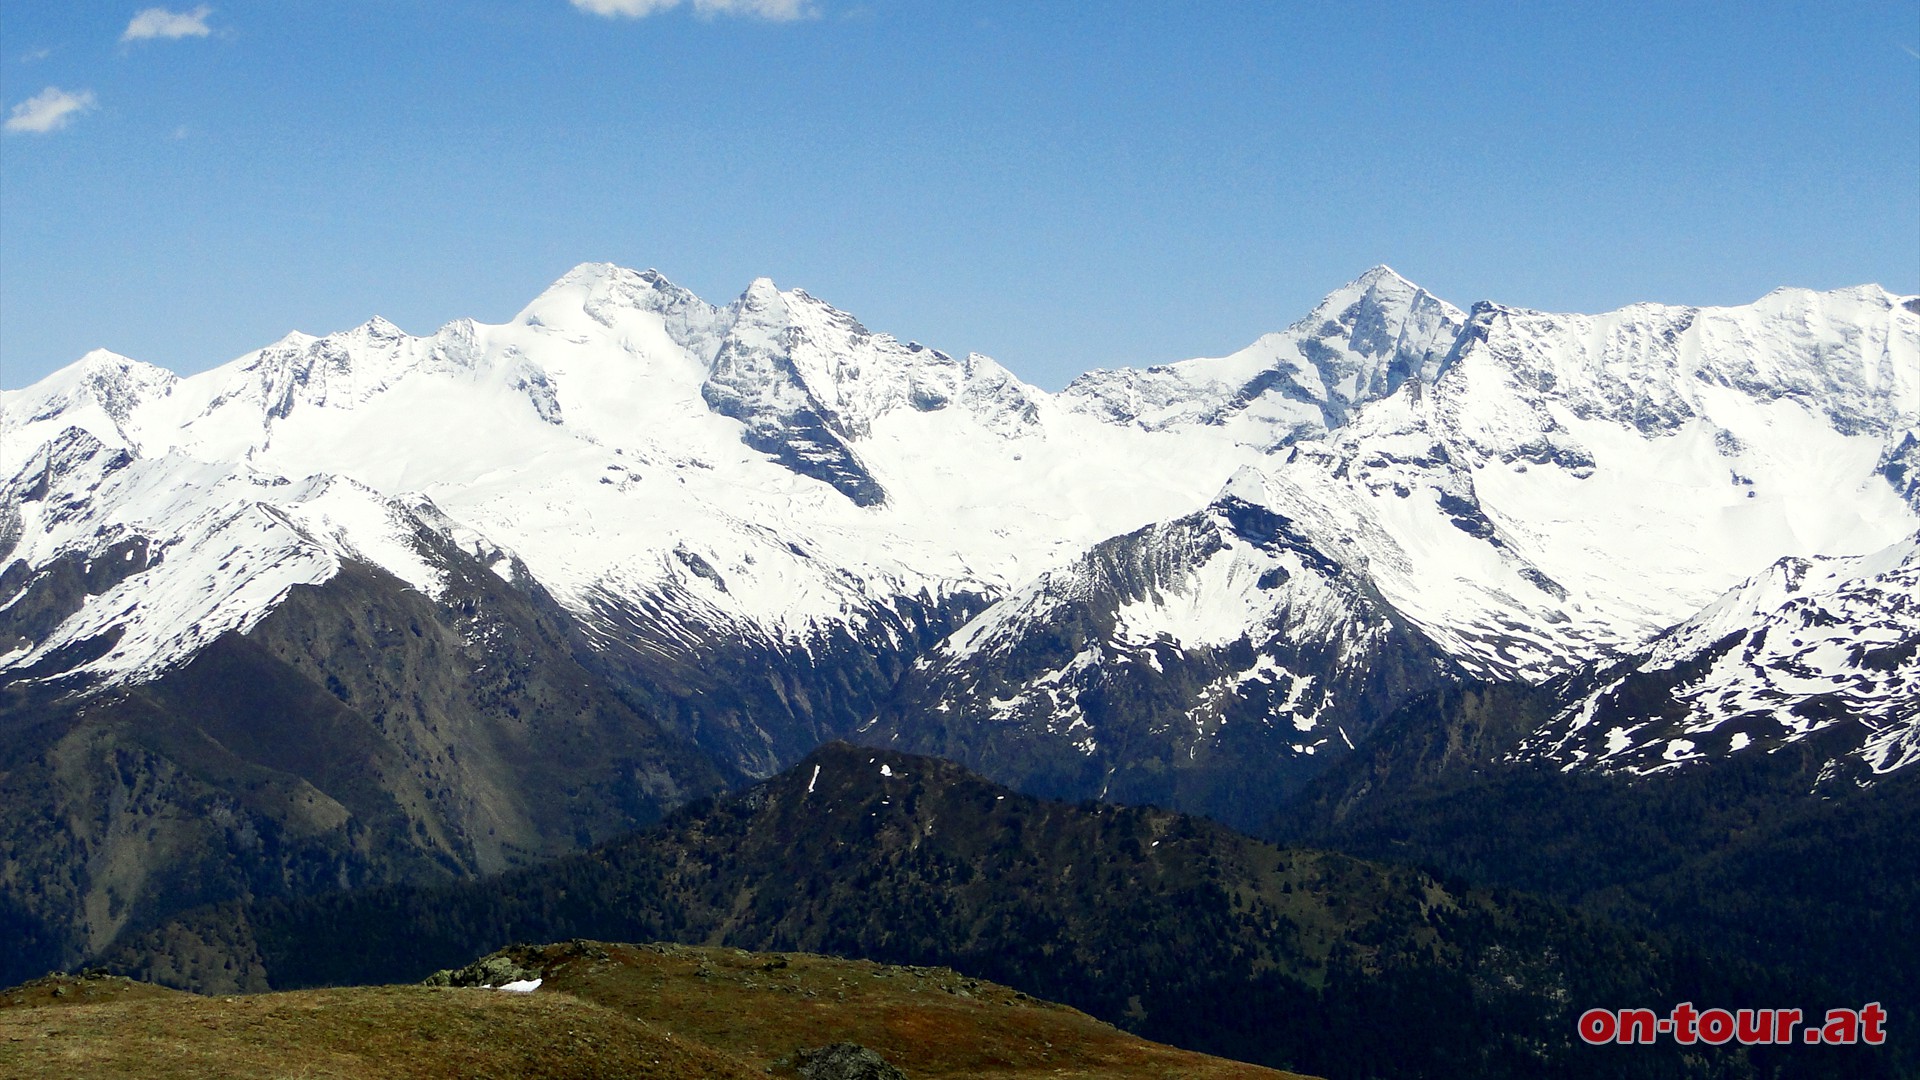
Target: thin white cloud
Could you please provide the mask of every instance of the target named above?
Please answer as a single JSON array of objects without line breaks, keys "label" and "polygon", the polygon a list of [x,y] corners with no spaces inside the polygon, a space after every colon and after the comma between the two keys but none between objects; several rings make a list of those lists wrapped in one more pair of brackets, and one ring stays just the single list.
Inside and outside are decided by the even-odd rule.
[{"label": "thin white cloud", "polygon": [[21,62],[26,63],[34,63],[47,58],[52,54],[51,48],[44,48],[35,49],[24,54],[20,58]]},{"label": "thin white cloud", "polygon": [[45,134],[65,127],[75,115],[95,108],[95,96],[90,89],[72,93],[50,85],[40,93],[14,106],[4,125],[4,131],[11,133]]},{"label": "thin white cloud", "polygon": [[774,21],[794,21],[809,17],[814,14],[810,0],[693,0],[693,7],[697,13],[708,16],[719,14],[756,17]]},{"label": "thin white cloud", "polygon": [[153,39],[175,40],[190,37],[208,37],[212,32],[206,21],[213,9],[205,4],[187,12],[175,12],[159,7],[143,9],[132,18],[121,38],[122,42]]},{"label": "thin white cloud", "polygon": [[670,9],[678,5],[681,0],[571,0],[573,6],[581,10],[607,17],[641,18]]},{"label": "thin white cloud", "polygon": [[[816,14],[811,0],[691,0],[692,11],[704,17],[723,15],[764,19],[769,21],[788,22],[812,17]],[[678,7],[683,0],[570,0],[575,8],[606,17],[642,18]]]},{"label": "thin white cloud", "polygon": [[1916,59],[1920,59],[1920,52],[1904,43],[1900,43],[1901,48]]}]

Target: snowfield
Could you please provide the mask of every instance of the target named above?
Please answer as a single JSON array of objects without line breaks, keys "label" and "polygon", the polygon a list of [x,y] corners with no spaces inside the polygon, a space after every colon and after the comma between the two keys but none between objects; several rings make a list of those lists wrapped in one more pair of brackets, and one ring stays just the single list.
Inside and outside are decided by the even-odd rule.
[{"label": "snowfield", "polygon": [[[1798,736],[1843,719],[1871,730],[1859,753],[1873,774],[1920,761],[1912,539],[1920,524],[1920,302],[1870,286],[1826,292],[1780,289],[1743,308],[1630,307],[1602,315],[1556,315],[1483,303],[1463,312],[1381,267],[1340,288],[1302,320],[1229,356],[1091,373],[1047,394],[982,355],[957,356],[874,332],[817,298],[758,279],[730,304],[713,306],[653,272],[586,263],[500,326],[462,320],[417,338],[380,319],[323,338],[299,334],[187,378],[100,350],[28,388],[0,392],[0,619],[59,565],[128,562],[49,630],[0,638],[0,675],[97,689],[158,677],[227,631],[247,632],[295,586],[325,583],[347,559],[374,565],[432,597],[443,577],[423,537],[446,538],[503,574],[527,573],[605,644],[629,634],[606,611],[646,611],[658,624],[645,649],[693,651],[717,634],[803,651],[830,632],[876,633],[902,598],[997,600],[919,662],[963,666],[1059,615],[1097,544],[1234,503],[1286,523],[1281,547],[1222,540],[1116,611],[1111,640],[991,705],[1005,714],[1043,704],[1050,738],[1098,743],[1059,688],[1088,670],[1285,633],[1321,637],[1358,658],[1386,619],[1405,620],[1462,675],[1533,680],[1630,661],[1643,672],[1706,664],[1673,691],[1684,721],[1611,716],[1603,687],[1529,742],[1529,750],[1575,767],[1663,768]],[[1330,682],[1273,653],[1196,691],[1183,707],[1197,728],[1220,723],[1222,703],[1257,688],[1281,722],[1332,747],[1318,720]]]}]

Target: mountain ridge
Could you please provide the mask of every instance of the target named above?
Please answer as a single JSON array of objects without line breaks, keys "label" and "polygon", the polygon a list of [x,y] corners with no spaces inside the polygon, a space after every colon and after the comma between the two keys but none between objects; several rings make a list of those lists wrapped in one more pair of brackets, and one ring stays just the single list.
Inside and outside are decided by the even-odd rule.
[{"label": "mountain ridge", "polygon": [[[1901,299],[1873,285],[1823,292],[1783,289],[1737,309],[1636,305],[1598,316],[1560,316],[1484,302],[1463,313],[1383,266],[1366,271],[1290,326],[1226,358],[1087,374],[1056,395],[1034,390],[985,357],[961,358],[878,333],[804,292],[757,279],[729,304],[714,306],[655,272],[586,262],[568,272],[501,327],[460,320],[416,338],[380,318],[324,338],[299,334],[187,379],[101,352],[27,390],[5,392],[1,457],[24,492],[33,444],[76,426],[160,469],[239,471],[226,485],[341,475],[371,499],[435,505],[431,526],[525,568],[609,651],[726,665],[705,643],[741,638],[782,666],[806,662],[812,642],[891,626],[907,608],[914,639],[958,611],[1002,599],[1111,538],[1203,508],[1242,469],[1261,471],[1268,508],[1303,527],[1323,553],[1351,566],[1472,676],[1536,681],[1622,657],[1737,583],[1742,564],[1871,550],[1919,522],[1905,466],[1920,420],[1901,403],[1920,388],[1920,331]],[[159,534],[178,522],[119,523],[57,534],[16,494],[0,538],[48,537],[22,551],[29,573],[58,546],[119,543],[117,530]],[[317,532],[429,589],[408,541],[361,509]],[[111,624],[141,640],[142,607],[115,617],[88,600],[93,637]],[[870,693],[820,730],[849,731],[881,706]],[[0,671],[30,668],[57,642],[0,657]],[[143,569],[124,590],[183,571],[164,561]],[[763,771],[780,763],[741,743],[736,761]],[[755,747],[784,741],[758,721]]]},{"label": "mountain ridge", "polygon": [[[1722,975],[1715,963],[1527,898],[1466,888],[1419,872],[1311,850],[1273,848],[1207,821],[1150,808],[1044,802],[993,784],[947,761],[835,743],[822,746],[786,772],[717,802],[687,807],[654,829],[558,862],[493,880],[439,889],[387,889],[196,914],[131,943],[108,963],[149,979],[255,989],[415,978],[515,939],[670,937],[692,944],[864,956],[887,964],[941,965],[1073,1006],[1138,1034],[1187,1048],[1332,1075],[1614,1075],[1613,1063],[1583,1054],[1569,1023],[1576,1002],[1709,990]],[[1642,1057],[1643,1075],[1708,1076],[1677,1052]]]},{"label": "mountain ridge", "polygon": [[[353,813],[322,828],[397,830],[380,850],[323,843],[313,858],[370,884],[495,869],[500,823],[456,798],[526,806],[512,858],[556,852],[729,784],[778,773],[827,740],[856,736],[930,749],[1055,796],[1159,801],[1250,826],[1368,742],[1401,708],[1479,681],[1524,683],[1556,697],[1555,716],[1775,560],[1857,559],[1920,530],[1920,311],[1882,289],[1785,290],[1735,309],[1638,306],[1591,317],[1446,303],[1382,267],[1340,288],[1306,316],[1234,355],[1089,376],[1056,394],[1030,387],[991,359],[902,342],[803,292],[759,279],[728,304],[712,305],[654,272],[582,263],[502,325],[459,320],[419,338],[378,319],[323,338],[297,334],[185,379],[105,352],[0,400],[0,722],[24,761],[6,794],[29,817],[96,791],[153,790],[154,806],[246,804],[246,777],[269,776],[275,792],[314,789]],[[1865,635],[1892,652],[1819,651],[1827,683],[1866,679],[1886,692],[1867,705],[1828,691],[1763,701],[1786,716],[1804,698],[1839,718],[1794,752],[1823,753],[1836,783],[1880,783],[1913,761],[1920,720],[1902,719],[1920,659],[1900,650],[1913,583],[1897,575],[1827,605],[1822,641]],[[201,898],[189,860],[127,855],[148,804],[110,803],[96,870],[76,861],[54,898],[17,883],[3,906],[66,945]],[[1685,731],[1698,656],[1587,737],[1643,726],[1647,753],[1693,738],[1690,769],[1739,760],[1730,736]],[[229,899],[315,884],[253,840],[306,819],[277,803],[206,839]],[[308,774],[235,753],[254,729],[326,746],[345,708],[395,747]],[[502,739],[456,766],[449,730],[577,732],[606,756]],[[1759,673],[1715,690],[1756,701],[1801,677],[1805,650],[1768,647]],[[196,666],[270,648],[272,662],[232,668],[260,684],[229,693]],[[53,866],[45,830],[22,817],[0,842]],[[481,600],[526,614],[509,641],[473,622]],[[556,794],[502,794],[507,775],[563,775]],[[122,700],[162,701],[140,714],[179,739],[155,749]],[[233,716],[238,699],[304,703],[288,713]],[[1800,608],[1741,611],[1749,632]],[[449,810],[386,812],[430,792]],[[202,768],[229,753],[269,772]],[[374,626],[363,611],[409,613]],[[1530,747],[1562,730],[1542,720]]]}]

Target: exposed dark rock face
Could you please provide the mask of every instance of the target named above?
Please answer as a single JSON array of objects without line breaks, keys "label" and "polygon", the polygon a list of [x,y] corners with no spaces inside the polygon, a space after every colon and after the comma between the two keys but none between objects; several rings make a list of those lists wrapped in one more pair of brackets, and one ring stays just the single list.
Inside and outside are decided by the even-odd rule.
[{"label": "exposed dark rock face", "polygon": [[[1411,704],[1389,719],[1357,753],[1315,781],[1264,832],[1273,839],[1432,868],[1444,878],[1522,890],[1577,906],[1595,915],[1740,960],[1747,969],[1732,989],[1755,1004],[1771,993],[1920,1004],[1920,951],[1904,928],[1920,914],[1920,850],[1910,840],[1920,812],[1920,782],[1898,773],[1867,789],[1834,784],[1811,798],[1851,734],[1838,726],[1766,753],[1736,754],[1705,768],[1642,776],[1567,770],[1511,753],[1581,682],[1559,688],[1487,683],[1448,690]],[[1903,1067],[1888,1061],[1821,1063],[1841,1076],[1850,1068],[1913,1069],[1910,1056]]]},{"label": "exposed dark rock face", "polygon": [[125,579],[148,568],[158,557],[145,537],[136,535],[120,539],[93,557],[79,552],[66,552],[35,572],[18,559],[0,570],[0,634],[0,648],[13,648],[37,643],[84,604],[87,597],[100,595]]},{"label": "exposed dark rock face", "polygon": [[[584,646],[563,613],[536,588],[516,589],[458,549],[441,542],[431,553],[449,573],[445,594],[432,600],[382,571],[349,562],[325,585],[295,587],[283,604],[248,633],[225,635],[183,667],[147,683],[75,698],[25,672],[0,691],[0,922],[16,944],[0,980],[70,964],[116,937],[192,906],[235,897],[286,895],[404,880],[442,880],[499,871],[644,825],[679,803],[716,792],[738,776],[669,731],[641,706],[621,699],[575,659]],[[65,565],[33,585],[48,606],[91,587],[86,568]],[[131,544],[131,557],[96,565],[135,566],[141,548]]]},{"label": "exposed dark rock face", "polygon": [[1784,558],[1744,581],[1699,613],[1613,665],[1593,665],[1566,684],[1566,706],[1515,746],[1515,756],[1539,759],[1572,769],[1647,774],[1706,767],[1740,754],[1761,754],[1812,737],[1834,755],[1813,785],[1822,793],[1868,786],[1911,766],[1918,756],[1914,726],[1920,699],[1920,534],[1876,552],[1844,558]]},{"label": "exposed dark rock face", "polygon": [[[1208,815],[1240,828],[1257,828],[1303,783],[1323,771],[1397,705],[1457,679],[1455,667],[1364,580],[1318,549],[1285,515],[1229,495],[1202,513],[1111,539],[1068,568],[996,605],[907,671],[898,691],[856,735],[861,742],[953,758],[1000,781],[1043,796],[1150,803]],[[1247,622],[1224,640],[1183,640],[1153,629],[1209,617],[1160,616],[1195,605],[1219,604]]]},{"label": "exposed dark rock face", "polygon": [[1897,443],[1891,443],[1882,456],[1878,473],[1909,506],[1920,509],[1920,435],[1908,430]]},{"label": "exposed dark rock face", "polygon": [[795,1054],[794,1061],[800,1075],[807,1080],[907,1080],[906,1074],[871,1049],[852,1043],[836,1043],[824,1047],[802,1050]]},{"label": "exposed dark rock face", "polygon": [[[858,506],[874,506],[886,501],[886,491],[860,460],[849,440],[865,434],[860,421],[843,415],[819,399],[795,364],[792,352],[806,340],[805,332],[791,323],[790,301],[767,286],[750,288],[731,309],[734,331],[719,344],[701,391],[706,404],[716,413],[742,422],[742,442],[796,473],[826,482]],[[844,313],[833,313],[844,332],[864,344],[872,335]]]},{"label": "exposed dark rock face", "polygon": [[[806,395],[806,403],[770,415],[763,404],[751,399],[725,380],[734,370],[728,350],[722,349],[713,380],[703,387],[703,397],[715,413],[743,421],[742,442],[795,472],[828,483],[858,506],[872,506],[885,501],[886,493],[843,438],[835,432],[821,408]],[[773,376],[792,380],[799,395],[807,394],[790,371],[777,371]]]},{"label": "exposed dark rock face", "polygon": [[969,592],[943,598],[900,596],[867,612],[863,622],[823,628],[801,641],[777,641],[730,626],[708,626],[689,619],[692,606],[673,594],[655,595],[636,603],[602,592],[583,623],[594,652],[582,661],[634,702],[742,776],[765,777],[785,768],[824,742],[846,736],[874,714],[921,655],[987,605],[989,598]]},{"label": "exposed dark rock face", "polygon": [[499,987],[509,983],[535,980],[541,977],[540,972],[520,966],[509,956],[497,953],[483,958],[461,968],[437,972],[423,980],[423,985],[461,987]]}]

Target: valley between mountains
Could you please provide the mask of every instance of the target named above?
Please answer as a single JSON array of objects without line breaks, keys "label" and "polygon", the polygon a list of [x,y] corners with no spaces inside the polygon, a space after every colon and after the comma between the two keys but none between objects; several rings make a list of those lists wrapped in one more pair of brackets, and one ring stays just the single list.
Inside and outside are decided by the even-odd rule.
[{"label": "valley between mountains", "polygon": [[[1568,957],[1599,948],[1631,992],[1654,987],[1831,988],[1918,1003],[1904,945],[1852,954],[1847,932],[1819,929],[1814,910],[1857,885],[1845,912],[1889,933],[1919,907],[1903,844],[1920,750],[1920,300],[1868,286],[1823,292],[1783,288],[1741,308],[1634,306],[1594,316],[1448,303],[1381,266],[1334,291],[1306,316],[1228,356],[1089,372],[1055,393],[1029,386],[991,359],[898,340],[806,293],[761,280],[717,306],[652,272],[586,263],[499,325],[463,320],[418,337],[379,319],[323,338],[299,334],[187,378],[103,350],[0,400],[0,924],[12,943],[0,984],[105,958],[184,987],[262,989],[424,974],[373,969],[418,947],[447,967],[515,941],[676,939],[954,965],[1181,1046],[1334,1076],[1471,1066],[1493,1076],[1571,1060],[1550,1034],[1590,973]],[[1299,846],[1209,857],[1260,885],[1231,886],[1202,860],[1162,911],[1124,873],[1068,905],[1043,875],[990,902],[965,890],[983,864],[1093,873],[1071,845],[1036,849],[988,815],[948,861],[812,852],[781,816],[793,903],[768,909],[762,886],[607,928],[552,897],[535,923],[513,911],[395,946],[365,969],[291,970],[286,934],[370,933],[374,915],[329,925],[302,905],[393,903],[489,881],[542,889],[554,859],[609,859],[640,830],[741,828],[812,765],[854,766],[966,770],[916,798],[1039,797],[1130,824],[1088,851],[1203,830],[1221,850],[1255,842],[1214,824]],[[1457,990],[1473,1022],[1404,1059],[1343,1052],[1267,1022],[1289,1010],[1363,1042],[1358,1015]],[[1208,934],[1124,961],[1139,934],[1202,910]],[[822,836],[895,852],[886,807]],[[1474,981],[1497,953],[1528,991],[1511,1002]],[[1223,984],[1182,989],[1174,971],[1219,948]],[[1770,1075],[1773,1058],[1749,1056],[1680,1075]],[[772,841],[749,830],[701,858],[717,865]],[[1017,959],[1044,940],[1075,952],[1075,968]],[[910,826],[944,838],[956,819],[909,810]],[[1311,918],[1278,899],[1289,882],[1315,898]],[[1821,835],[1849,835],[1853,859],[1821,854]],[[685,866],[645,873],[698,891]]]}]

